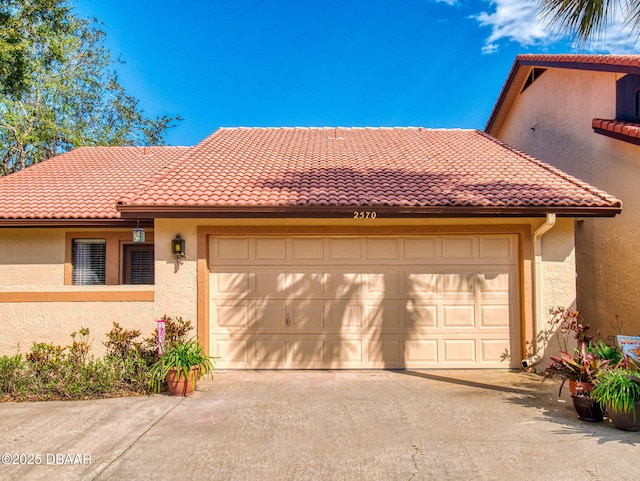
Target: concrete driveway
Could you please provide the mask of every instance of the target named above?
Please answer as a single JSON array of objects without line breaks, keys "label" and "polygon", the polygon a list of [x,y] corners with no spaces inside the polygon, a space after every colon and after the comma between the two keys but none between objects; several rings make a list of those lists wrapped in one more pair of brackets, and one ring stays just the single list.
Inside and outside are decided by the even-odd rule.
[{"label": "concrete driveway", "polygon": [[374,480],[637,480],[640,467],[640,433],[621,432],[605,422],[596,424],[578,421],[567,394],[557,398],[557,384],[540,382],[537,375],[502,371],[219,371],[214,382],[200,382],[198,391],[190,398],[176,398],[164,395],[76,402],[0,403],[1,442],[0,480],[52,480]]}]

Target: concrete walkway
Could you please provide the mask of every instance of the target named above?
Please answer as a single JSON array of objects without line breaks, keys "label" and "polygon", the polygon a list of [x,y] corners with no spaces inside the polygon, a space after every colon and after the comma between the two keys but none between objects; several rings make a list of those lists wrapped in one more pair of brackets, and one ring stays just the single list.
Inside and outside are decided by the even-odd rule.
[{"label": "concrete walkway", "polygon": [[577,420],[567,393],[558,400],[556,383],[540,383],[540,378],[532,374],[497,371],[229,371],[217,373],[216,382],[200,382],[198,391],[190,398],[176,398],[164,395],[74,402],[0,403],[0,453],[3,461],[40,464],[0,465],[0,479],[7,480],[315,480],[599,480],[637,480],[640,475],[640,433],[621,432],[606,422],[594,424]]}]

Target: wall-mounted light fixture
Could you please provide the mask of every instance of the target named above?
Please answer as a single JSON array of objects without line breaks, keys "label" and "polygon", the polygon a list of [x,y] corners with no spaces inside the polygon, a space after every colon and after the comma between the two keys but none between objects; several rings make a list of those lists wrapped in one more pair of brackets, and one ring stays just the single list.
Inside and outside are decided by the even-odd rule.
[{"label": "wall-mounted light fixture", "polygon": [[182,263],[182,259],[186,258],[185,247],[185,240],[181,238],[182,237],[178,234],[171,240],[171,244],[172,254],[176,259],[176,273],[180,267]]},{"label": "wall-mounted light fixture", "polygon": [[137,227],[133,229],[132,234],[132,239],[133,243],[138,244],[145,243],[145,233],[144,229],[140,228],[139,225],[139,220],[137,226]]},{"label": "wall-mounted light fixture", "polygon": [[185,240],[181,238],[181,237],[178,233],[173,240],[172,238],[171,244],[172,248],[172,255],[176,257],[182,258],[186,257],[185,250]]}]

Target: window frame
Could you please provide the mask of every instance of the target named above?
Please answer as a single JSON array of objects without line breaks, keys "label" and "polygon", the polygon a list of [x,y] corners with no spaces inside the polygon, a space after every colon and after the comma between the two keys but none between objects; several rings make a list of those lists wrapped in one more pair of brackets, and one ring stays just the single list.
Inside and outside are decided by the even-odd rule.
[{"label": "window frame", "polygon": [[639,95],[640,91],[640,75],[636,74],[627,74],[620,78],[616,82],[616,121],[636,123],[640,121],[640,112],[638,108]]},{"label": "window frame", "polygon": [[[89,239],[77,238],[72,239],[72,285],[106,285],[106,240],[102,238],[91,238]],[[93,278],[96,282],[90,282]]]},{"label": "window frame", "polygon": [[[122,285],[155,285],[155,268],[154,264],[155,260],[154,245],[155,244],[146,242],[144,243],[127,243],[123,244],[122,259]],[[140,282],[134,283],[133,280],[133,264],[132,255],[134,251],[143,252],[152,252],[151,267],[152,283],[147,283]]]},{"label": "window frame", "polygon": [[[83,239],[87,240],[94,239],[105,239],[106,245],[105,280],[105,284],[91,285],[86,285],[83,287],[102,287],[112,285],[132,285],[130,284],[124,284],[124,244],[132,244],[132,233],[130,229],[125,231],[66,231],[65,246],[64,285],[73,286],[73,243],[74,239]],[[140,245],[154,244],[154,236],[152,231],[146,231],[146,242]],[[140,284],[150,286],[155,285],[155,279],[153,284]]]}]

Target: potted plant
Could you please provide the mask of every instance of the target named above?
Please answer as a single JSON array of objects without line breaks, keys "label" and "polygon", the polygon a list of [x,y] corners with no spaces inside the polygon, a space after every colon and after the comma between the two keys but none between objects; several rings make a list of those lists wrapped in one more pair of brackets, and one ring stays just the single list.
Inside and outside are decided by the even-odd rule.
[{"label": "potted plant", "polygon": [[597,374],[602,370],[610,361],[601,359],[587,350],[585,343],[580,349],[575,349],[573,355],[566,352],[560,352],[559,356],[550,356],[551,363],[546,369],[544,373],[544,379],[553,378],[560,379],[561,382],[558,395],[560,395],[564,384],[569,381],[571,394],[582,392],[590,392]]},{"label": "potted plant", "polygon": [[592,397],[602,405],[606,406],[608,417],[617,428],[629,431],[640,431],[640,418],[638,414],[640,410],[640,378],[637,371],[630,366],[622,366],[603,371],[598,377],[591,393]]},{"label": "potted plant", "polygon": [[[551,363],[544,373],[544,379],[552,378],[561,379],[559,391],[559,396],[565,383],[569,380],[569,388],[571,393],[589,391],[597,368],[596,356],[589,352],[587,348],[591,339],[584,334],[589,330],[589,326],[584,324],[579,312],[571,308],[557,307],[550,310],[552,318],[549,322],[551,332],[555,332],[559,348],[559,356],[550,356]],[[578,348],[570,349],[570,343],[576,342]]]},{"label": "potted plant", "polygon": [[172,395],[187,396],[192,394],[198,378],[205,376],[212,376],[215,369],[215,358],[206,355],[204,349],[195,338],[187,341],[177,342],[169,344],[161,357],[152,367],[150,373],[150,388],[155,392],[160,392],[166,382],[168,388]]},{"label": "potted plant", "polygon": [[591,395],[596,375],[607,366],[609,361],[601,359],[588,351],[583,343],[582,349],[576,349],[574,356],[562,351],[559,356],[550,356],[551,362],[544,374],[545,379],[550,378],[560,378],[561,382],[558,394],[560,396],[564,384],[568,379],[570,386],[570,393],[573,405],[578,415],[579,419],[591,422],[598,422],[603,421],[603,411],[601,406]]}]

